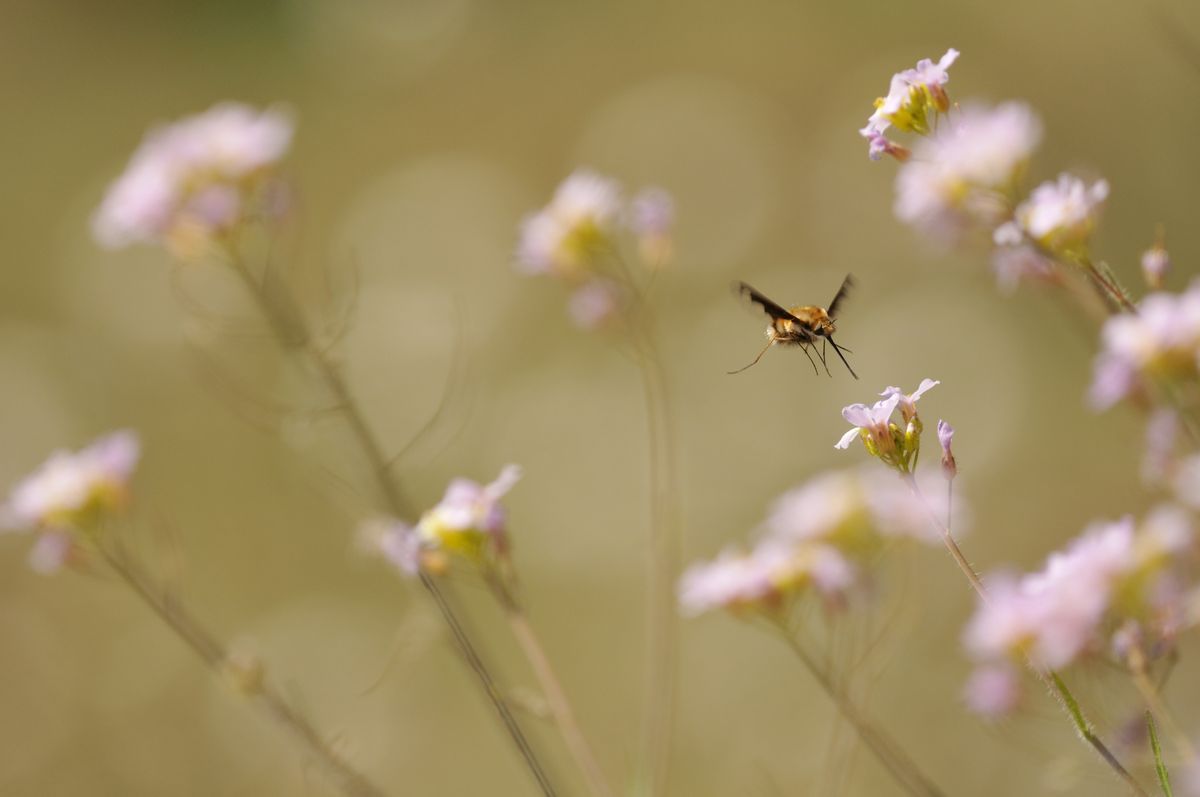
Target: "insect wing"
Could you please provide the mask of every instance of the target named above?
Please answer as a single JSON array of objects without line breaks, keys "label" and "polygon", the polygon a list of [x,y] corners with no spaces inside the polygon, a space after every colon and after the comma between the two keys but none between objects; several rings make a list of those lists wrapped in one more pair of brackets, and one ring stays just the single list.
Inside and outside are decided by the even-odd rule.
[{"label": "insect wing", "polygon": [[855,285],[852,275],[847,274],[841,286],[827,308],[827,313],[831,319],[835,319],[841,304],[846,297],[849,291]]}]

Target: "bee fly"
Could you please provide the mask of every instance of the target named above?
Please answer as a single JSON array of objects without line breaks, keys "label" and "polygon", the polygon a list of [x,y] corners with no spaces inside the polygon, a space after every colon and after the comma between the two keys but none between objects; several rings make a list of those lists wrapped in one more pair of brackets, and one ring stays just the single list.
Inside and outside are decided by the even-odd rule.
[{"label": "bee fly", "polygon": [[[772,301],[745,282],[738,282],[733,285],[735,291],[761,307],[771,320],[766,332],[768,342],[753,361],[742,368],[727,373],[737,374],[756,364],[770,347],[777,344],[799,346],[809,359],[818,374],[816,363],[809,351],[811,346],[827,372],[831,377],[825,357],[825,341],[833,348],[854,378],[859,379],[842,353],[851,351],[834,342],[832,335],[836,330],[834,323],[841,303],[854,283],[851,275],[847,275],[827,309],[817,306],[796,306],[787,310]],[[819,337],[822,343],[821,351],[817,351],[816,343]]]}]

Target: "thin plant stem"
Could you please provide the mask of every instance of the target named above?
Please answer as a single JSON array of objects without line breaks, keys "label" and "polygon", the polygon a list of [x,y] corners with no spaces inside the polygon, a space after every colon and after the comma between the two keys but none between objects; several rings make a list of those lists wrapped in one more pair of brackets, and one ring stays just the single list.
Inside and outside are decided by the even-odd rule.
[{"label": "thin plant stem", "polygon": [[[228,250],[228,261],[254,300],[283,348],[289,351],[297,350],[308,359],[334,397],[370,467],[387,509],[399,518],[412,517],[413,513],[389,470],[389,462],[340,370],[331,358],[316,345],[300,310],[283,285],[271,292],[256,277],[232,245]],[[420,583],[433,600],[457,647],[478,681],[530,773],[545,797],[553,797],[556,792],[539,758],[478,651],[464,623],[437,582],[423,570],[419,574]]]},{"label": "thin plant stem", "polygon": [[1154,760],[1157,777],[1164,797],[1173,797],[1167,768],[1164,762],[1156,725],[1152,712],[1148,709],[1145,714],[1148,735]]},{"label": "thin plant stem", "polygon": [[[1115,755],[1097,735],[1074,696],[1058,673],[1052,670],[1046,671],[1027,660],[1025,665],[1051,692],[1067,714],[1079,735],[1100,757],[1126,785],[1133,794],[1146,797],[1146,793]],[[991,600],[980,578],[953,537],[949,522],[943,523],[924,496],[912,473],[902,473],[901,477],[925,507],[931,518],[941,533],[945,546],[972,587],[985,603]]]},{"label": "thin plant stem", "polygon": [[556,726],[570,754],[586,779],[591,794],[597,797],[613,797],[614,794],[600,765],[576,718],[571,704],[537,634],[530,623],[525,611],[499,574],[490,571],[485,573],[485,579],[503,610],[508,624],[536,678]]},{"label": "thin plant stem", "polygon": [[1159,690],[1150,678],[1146,658],[1142,651],[1135,647],[1128,656],[1128,661],[1132,678],[1136,687],[1146,704],[1148,714],[1153,712],[1165,726],[1179,755],[1189,761],[1196,761],[1197,752],[1171,711],[1163,701]]},{"label": "thin plant stem", "polygon": [[635,319],[633,335],[635,358],[640,371],[648,425],[648,446],[651,487],[650,512],[650,532],[651,564],[649,576],[649,636],[645,715],[643,720],[645,767],[652,795],[664,795],[669,787],[669,762],[676,701],[676,673],[678,665],[678,620],[675,609],[675,580],[679,569],[680,549],[675,456],[668,395],[662,362],[650,332],[643,328],[644,319]]},{"label": "thin plant stem", "polygon": [[[218,676],[223,675],[229,662],[228,653],[224,645],[165,589],[154,582],[139,563],[118,546],[99,545],[97,548],[114,573]],[[251,701],[295,740],[302,749],[316,761],[325,777],[348,797],[383,797],[384,792],[334,752],[310,723],[277,691],[264,681],[245,690]]]},{"label": "thin plant stem", "polygon": [[804,667],[832,701],[840,714],[850,725],[863,743],[902,788],[907,793],[916,797],[944,797],[944,792],[924,774],[920,768],[889,735],[875,726],[844,690],[836,684],[831,673],[816,660],[781,620],[774,622],[787,644],[800,660]]}]

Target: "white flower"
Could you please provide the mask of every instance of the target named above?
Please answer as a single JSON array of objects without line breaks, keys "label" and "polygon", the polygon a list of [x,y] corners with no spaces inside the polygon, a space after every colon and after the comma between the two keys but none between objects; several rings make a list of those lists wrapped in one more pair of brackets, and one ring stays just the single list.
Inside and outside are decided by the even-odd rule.
[{"label": "white flower", "polygon": [[937,133],[917,144],[911,160],[904,164],[897,175],[895,211],[898,218],[941,242],[954,242],[972,223],[996,224],[1003,213],[1006,193],[1041,139],[1041,123],[1030,108],[1022,103],[1009,102],[996,107],[966,106],[940,126]]},{"label": "white flower", "polygon": [[1100,208],[1109,193],[1107,181],[1100,180],[1088,186],[1077,177],[1064,173],[1056,181],[1043,183],[1033,190],[1029,198],[1017,208],[1016,219],[1023,229],[1034,239],[1052,248],[1068,248],[1085,243],[1095,225]]},{"label": "white flower", "polygon": [[129,481],[140,454],[140,447],[136,435],[129,431],[120,431],[101,438],[79,452],[57,451],[36,471],[18,484],[13,490],[3,510],[5,525],[11,528],[25,529],[76,526],[91,509],[114,509],[123,502]]},{"label": "white flower", "polygon": [[875,110],[859,134],[871,140],[870,155],[874,159],[896,147],[882,135],[892,124],[902,130],[925,134],[930,131],[929,116],[949,110],[949,100],[943,87],[949,80],[948,70],[960,54],[951,47],[936,64],[929,59],[920,60],[915,69],[908,69],[892,75],[887,96],[877,100]]},{"label": "white flower", "polygon": [[569,176],[557,189],[550,203],[540,211],[527,217],[522,223],[517,262],[521,270],[530,274],[552,274],[560,276],[573,276],[584,270],[599,248],[607,242],[621,211],[620,187],[615,181],[586,170],[580,170]]},{"label": "white flower", "polygon": [[182,231],[208,233],[225,229],[241,217],[253,180],[280,161],[289,147],[294,129],[288,116],[277,110],[259,111],[238,103],[223,103],[206,112],[151,131],[133,155],[124,173],[111,185],[91,222],[96,240],[107,248],[118,248],[137,243],[163,243]]}]

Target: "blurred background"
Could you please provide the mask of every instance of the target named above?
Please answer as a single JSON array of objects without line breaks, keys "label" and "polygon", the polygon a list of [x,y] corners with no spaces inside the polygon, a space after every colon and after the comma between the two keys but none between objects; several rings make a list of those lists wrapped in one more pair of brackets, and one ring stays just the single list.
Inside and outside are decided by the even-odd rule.
[{"label": "blurred background", "polygon": [[[949,419],[974,526],[964,545],[978,567],[1033,566],[1092,519],[1140,511],[1155,500],[1138,485],[1142,421],[1126,408],[1095,417],[1082,403],[1095,344],[1090,325],[1038,290],[999,295],[982,252],[935,252],[891,217],[893,163],[869,163],[859,129],[894,72],[953,47],[963,51],[948,87],[954,100],[1024,98],[1042,114],[1046,134],[1030,182],[1070,169],[1110,180],[1113,191],[1095,249],[1129,285],[1161,221],[1182,287],[1200,250],[1195,225],[1200,107],[1200,14],[1183,2],[741,2],[592,3],[380,0],[172,3],[7,1],[0,17],[5,265],[0,271],[0,479],[11,484],[58,446],[78,447],[111,428],[136,427],[146,450],[136,483],[139,526],[154,529],[156,565],[214,630],[265,660],[269,673],[347,757],[395,794],[530,794],[534,788],[421,592],[353,550],[354,527],[376,507],[343,433],[285,364],[263,364],[269,346],[248,321],[227,325],[180,300],[199,295],[213,307],[212,276],[174,266],[159,249],[104,253],[89,238],[88,217],[148,127],[231,99],[290,107],[299,126],[288,168],[299,199],[284,254],[326,307],[360,281],[358,309],[341,351],[352,382],[390,450],[400,450],[440,405],[438,423],[407,452],[397,472],[416,504],[429,507],[457,474],[488,481],[509,461],[527,472],[509,501],[516,554],[530,611],[609,773],[630,773],[636,760],[642,671],[647,510],[645,424],[637,371],[607,338],[571,327],[559,284],[519,278],[511,267],[517,224],[577,165],[593,166],[633,188],[661,184],[678,200],[677,263],[656,286],[684,486],[685,560],[707,557],[752,533],[773,497],[824,469],[862,462],[862,451],[836,452],[841,406],[929,376],[943,381],[920,405],[927,424]],[[0,595],[0,793],[7,795],[240,795],[329,793],[285,739],[207,672],[153,615],[113,581],[70,573],[42,578],[26,569],[27,537],[5,537]],[[1122,794],[1042,694],[1014,721],[990,727],[964,712],[959,693],[968,669],[957,640],[975,601],[941,549],[897,556],[882,581],[875,619],[845,618],[836,657],[848,665],[881,625],[886,633],[858,683],[876,717],[950,794]],[[898,794],[780,641],[722,615],[685,622],[674,795]],[[737,378],[725,375],[758,352],[764,323],[730,297],[729,281],[743,278],[783,303],[825,303],[850,270],[860,283],[838,327],[861,379],[816,377],[797,351],[777,351]],[[498,673],[517,688],[533,685],[493,606],[468,588],[461,597]],[[1081,695],[1112,739],[1136,713],[1136,700],[1112,672],[1076,675]],[[573,770],[546,724],[527,721],[567,794],[580,791]],[[1175,677],[1168,694],[1185,718],[1198,696],[1195,678]],[[217,373],[251,374],[249,393]],[[236,292],[214,304],[236,317]],[[289,399],[264,413],[263,395]]]}]

